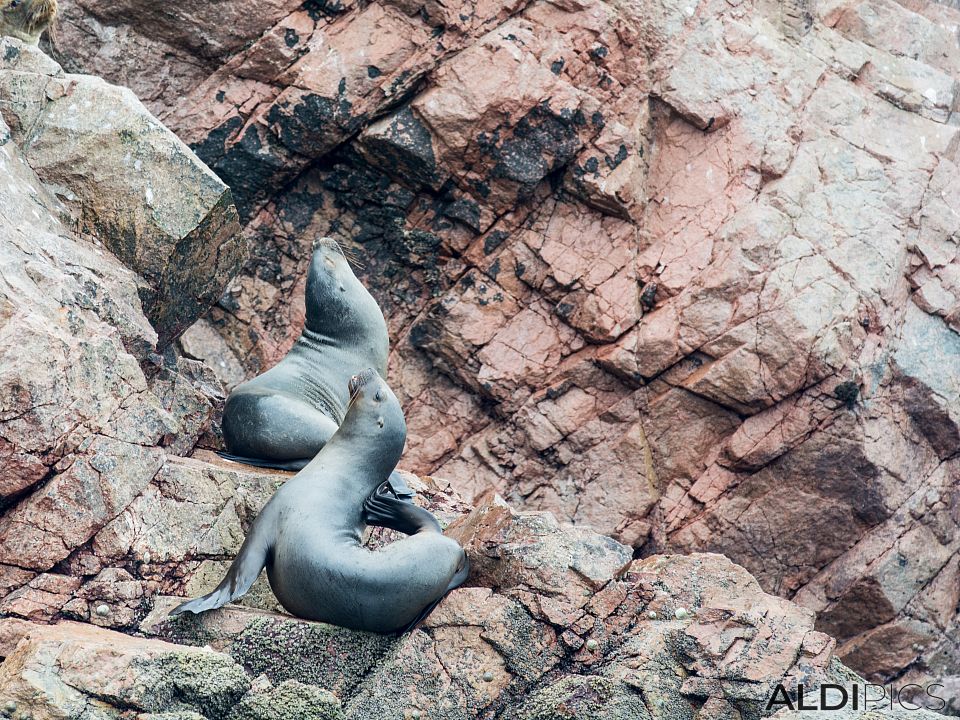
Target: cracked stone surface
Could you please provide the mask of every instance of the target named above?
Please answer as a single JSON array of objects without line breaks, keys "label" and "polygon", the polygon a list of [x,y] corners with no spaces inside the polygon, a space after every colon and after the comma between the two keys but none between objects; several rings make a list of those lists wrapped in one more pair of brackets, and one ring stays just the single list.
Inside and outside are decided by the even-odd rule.
[{"label": "cracked stone surface", "polygon": [[[254,608],[233,606],[200,616],[166,617],[179,598],[159,596],[138,629],[146,636],[188,645],[204,645],[210,654],[243,667],[254,682],[276,687],[318,688],[337,697],[347,718],[412,717],[418,712],[444,718],[520,718],[563,717],[561,708],[608,712],[597,717],[622,718],[720,717],[703,711],[709,702],[754,717],[778,682],[794,689],[797,683],[843,682],[854,676],[834,658],[835,641],[814,629],[814,613],[785,600],[764,593],[746,571],[719,555],[661,556],[631,561],[629,549],[608,538],[558,522],[547,512],[517,512],[493,495],[447,529],[464,541],[471,560],[483,568],[465,586],[452,592],[420,628],[400,639],[344,630]],[[37,637],[72,643],[70,623],[35,632],[27,622],[14,631],[24,638],[10,657],[16,663],[36,652]],[[154,652],[172,647],[159,640],[136,640]],[[436,493],[430,484],[411,477],[422,496]],[[443,504],[435,495],[428,505],[442,510]],[[564,617],[544,608],[567,607]],[[494,556],[490,548],[510,548]],[[43,709],[50,700],[42,698],[36,706]],[[0,681],[0,694],[10,689]]]},{"label": "cracked stone surface", "polygon": [[[8,38],[0,41],[0,485],[0,615],[27,620],[93,616],[102,603],[119,609],[114,624],[135,623],[132,607],[152,592],[143,575],[110,563],[110,548],[126,539],[131,547],[149,522],[167,522],[145,512],[131,529],[130,511],[169,476],[177,453],[188,452],[209,429],[222,388],[213,373],[201,364],[163,350],[158,329],[165,328],[167,312],[180,313],[157,299],[173,289],[186,295],[186,305],[210,290],[191,285],[190,271],[204,275],[203,283],[217,283],[199,263],[180,274],[175,263],[187,261],[176,251],[200,240],[211,253],[244,245],[238,236],[218,247],[218,238],[231,226],[220,215],[234,213],[227,188],[129,93],[90,76],[68,75],[40,51]],[[202,193],[175,212],[202,214],[193,237],[171,237],[163,244],[154,231],[169,219],[170,207],[153,214],[136,194],[108,189],[128,182],[135,170],[123,171],[121,158],[140,156],[159,193],[168,184],[174,204],[202,178],[215,193],[205,198]],[[154,293],[136,253],[169,261],[160,295]],[[120,216],[133,219],[128,233],[114,224]],[[190,323],[207,305],[194,305],[185,319]],[[72,163],[73,153],[90,156],[82,163]]]},{"label": "cracked stone surface", "polygon": [[[236,22],[211,23],[209,8],[184,0],[164,14],[145,1],[64,0],[56,56],[70,70],[87,70],[128,85],[233,188],[251,257],[216,305],[178,346],[187,359],[205,361],[227,387],[272,365],[291,345],[302,325],[304,273],[314,237],[329,234],[357,252],[360,274],[386,312],[391,332],[390,382],[404,405],[410,431],[404,468],[448,480],[469,501],[493,489],[518,509],[543,510],[606,535],[644,555],[717,551],[748,569],[765,589],[817,612],[817,629],[837,636],[839,657],[873,681],[938,679],[960,688],[958,632],[960,427],[957,122],[960,12],[950,4],[919,0],[564,1],[316,3],[235,3]],[[606,681],[586,678],[578,688],[562,683],[550,698],[613,695]],[[15,569],[3,585],[18,588],[49,568]],[[181,443],[216,447],[216,431],[198,427]]]},{"label": "cracked stone surface", "polygon": [[246,247],[229,188],[172,133],[152,116],[129,89],[110,84],[95,76],[67,74],[44,55],[10,40],[0,47],[0,91],[3,97],[2,114],[12,135],[12,143],[39,178],[71,209],[79,231],[94,234],[117,258],[141,277],[139,292],[145,312],[157,334],[160,349],[166,347],[220,297],[225,286],[245,260]]},{"label": "cracked stone surface", "polygon": [[[858,679],[835,656],[836,641],[814,628],[814,612],[764,592],[747,571],[720,555],[656,556],[634,561],[629,547],[541,511],[516,511],[494,493],[470,508],[444,482],[406,475],[417,496],[464,545],[476,570],[466,585],[452,592],[416,631],[399,639],[298,620],[278,610],[268,589],[257,588],[240,604],[200,616],[167,617],[184,593],[206,592],[221,579],[204,568],[204,561],[233,556],[242,540],[241,526],[266,502],[283,473],[251,473],[206,454],[204,459],[169,458],[148,489],[94,539],[91,552],[79,552],[57,573],[42,574],[4,599],[0,612],[0,702],[32,717],[90,717],[98,720],[166,713],[193,720],[299,718],[439,717],[448,719],[501,718],[515,720],[586,716],[613,719],[758,717],[777,683],[794,690]],[[371,534],[370,546],[389,539]]]}]

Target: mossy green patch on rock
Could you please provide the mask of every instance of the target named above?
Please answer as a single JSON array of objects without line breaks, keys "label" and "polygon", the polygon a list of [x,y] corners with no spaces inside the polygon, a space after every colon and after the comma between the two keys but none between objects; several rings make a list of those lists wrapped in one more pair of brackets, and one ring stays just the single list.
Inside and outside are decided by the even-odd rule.
[{"label": "mossy green patch on rock", "polygon": [[326,624],[305,622],[281,617],[266,617],[253,619],[230,647],[230,654],[255,675],[264,674],[274,683],[294,679],[306,684],[320,686],[343,696],[350,693],[373,667],[381,662],[393,649],[399,641],[390,637],[338,628]]},{"label": "mossy green patch on rock", "polygon": [[247,695],[230,713],[228,720],[344,720],[345,716],[339,701],[332,693],[314,686],[304,684],[295,680],[288,680],[268,692]]},{"label": "mossy green patch on rock", "polygon": [[650,720],[650,716],[639,693],[622,682],[597,676],[573,676],[564,678],[536,692],[518,708],[509,710],[502,717],[506,720],[578,720],[582,718],[593,720]]},{"label": "mossy green patch on rock", "polygon": [[140,696],[135,704],[146,709],[156,711],[196,711],[207,717],[216,719],[224,717],[250,688],[250,681],[242,668],[229,657],[220,653],[195,651],[167,655],[137,663],[139,672],[137,685],[133,692]]},{"label": "mossy green patch on rock", "polygon": [[175,616],[165,617],[160,625],[151,629],[152,634],[174,643],[199,647],[209,644],[218,638],[218,634],[205,625],[203,616],[190,613],[183,613]]},{"label": "mossy green patch on rock", "polygon": [[536,623],[527,611],[517,603],[511,603],[504,611],[502,624],[496,624],[485,629],[482,636],[503,658],[508,671],[525,682],[533,682],[538,680],[559,662],[563,655],[562,651],[557,645],[552,630],[540,623]]},{"label": "mossy green patch on rock", "polygon": [[479,716],[477,709],[469,706],[460,683],[446,674],[437,656],[437,650],[433,638],[425,632],[415,632],[408,635],[393,655],[385,660],[376,673],[367,677],[361,686],[345,700],[348,716],[353,720],[382,717],[386,709],[397,712],[396,717],[407,720],[419,713],[421,720],[471,720]]}]

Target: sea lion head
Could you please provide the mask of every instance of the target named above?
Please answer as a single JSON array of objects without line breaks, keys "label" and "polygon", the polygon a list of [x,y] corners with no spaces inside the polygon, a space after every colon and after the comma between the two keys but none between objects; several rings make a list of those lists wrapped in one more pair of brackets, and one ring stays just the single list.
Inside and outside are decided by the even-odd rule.
[{"label": "sea lion head", "polygon": [[0,0],[0,35],[8,35],[32,44],[36,45],[44,30],[53,22],[58,10],[57,0]]},{"label": "sea lion head", "polygon": [[348,390],[351,397],[345,418],[338,431],[353,438],[362,437],[365,442],[373,443],[378,455],[393,470],[402,453],[406,436],[406,424],[399,401],[388,385],[373,368],[369,368],[353,376],[348,383]]},{"label": "sea lion head", "polygon": [[307,280],[305,301],[306,309],[306,329],[316,333],[341,338],[367,332],[374,323],[385,324],[382,313],[376,303],[355,275],[344,251],[336,241],[330,238],[321,238],[316,244],[311,261]]}]

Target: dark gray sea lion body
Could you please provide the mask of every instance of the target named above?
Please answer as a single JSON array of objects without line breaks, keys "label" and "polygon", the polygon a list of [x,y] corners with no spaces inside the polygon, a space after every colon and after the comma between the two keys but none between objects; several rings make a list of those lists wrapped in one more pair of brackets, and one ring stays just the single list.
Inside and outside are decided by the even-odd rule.
[{"label": "dark gray sea lion body", "polygon": [[377,303],[356,277],[339,247],[332,240],[322,240],[317,246],[311,260],[306,287],[306,322],[302,333],[288,354],[273,368],[235,388],[227,399],[222,424],[228,458],[249,464],[295,469],[303,468],[328,441],[343,420],[349,399],[347,387],[350,376],[369,366],[385,376],[389,343],[386,323]]},{"label": "dark gray sea lion body", "polygon": [[[246,593],[265,566],[275,596],[292,615],[354,629],[383,633],[398,633],[409,629],[426,616],[448,591],[465,581],[469,567],[465,553],[455,541],[443,535],[433,515],[410,502],[389,480],[402,451],[407,431],[398,400],[377,373],[370,368],[351,382],[353,398],[343,423],[313,460],[276,492],[255,521],[248,536],[223,582],[209,595],[180,605],[172,614],[188,611],[197,613],[216,608]],[[389,527],[410,535],[373,552],[361,545],[362,534],[367,524]]]}]

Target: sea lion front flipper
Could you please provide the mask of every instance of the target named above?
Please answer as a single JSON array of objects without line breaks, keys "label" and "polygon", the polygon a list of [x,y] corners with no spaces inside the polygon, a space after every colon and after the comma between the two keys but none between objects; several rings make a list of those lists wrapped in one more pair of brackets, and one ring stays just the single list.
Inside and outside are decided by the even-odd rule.
[{"label": "sea lion front flipper", "polygon": [[265,537],[265,531],[257,531],[264,525],[255,521],[250,533],[245,540],[238,554],[223,580],[212,592],[202,597],[183,603],[170,612],[171,617],[188,611],[196,614],[219,608],[247,593],[266,564],[270,549],[269,539]]},{"label": "sea lion front flipper", "polygon": [[448,585],[445,593],[447,593],[463,584],[468,578],[471,566],[466,552],[463,552],[462,560],[460,566]]},{"label": "sea lion front flipper", "polygon": [[398,630],[394,633],[396,637],[399,637],[413,631],[422,622],[427,618],[446,596],[446,592],[445,594],[431,603],[423,609],[420,613],[413,621],[403,628]]},{"label": "sea lion front flipper", "polygon": [[409,499],[414,497],[416,493],[409,487],[401,475],[397,471],[393,471],[388,478],[386,482],[394,496],[401,499]]}]

